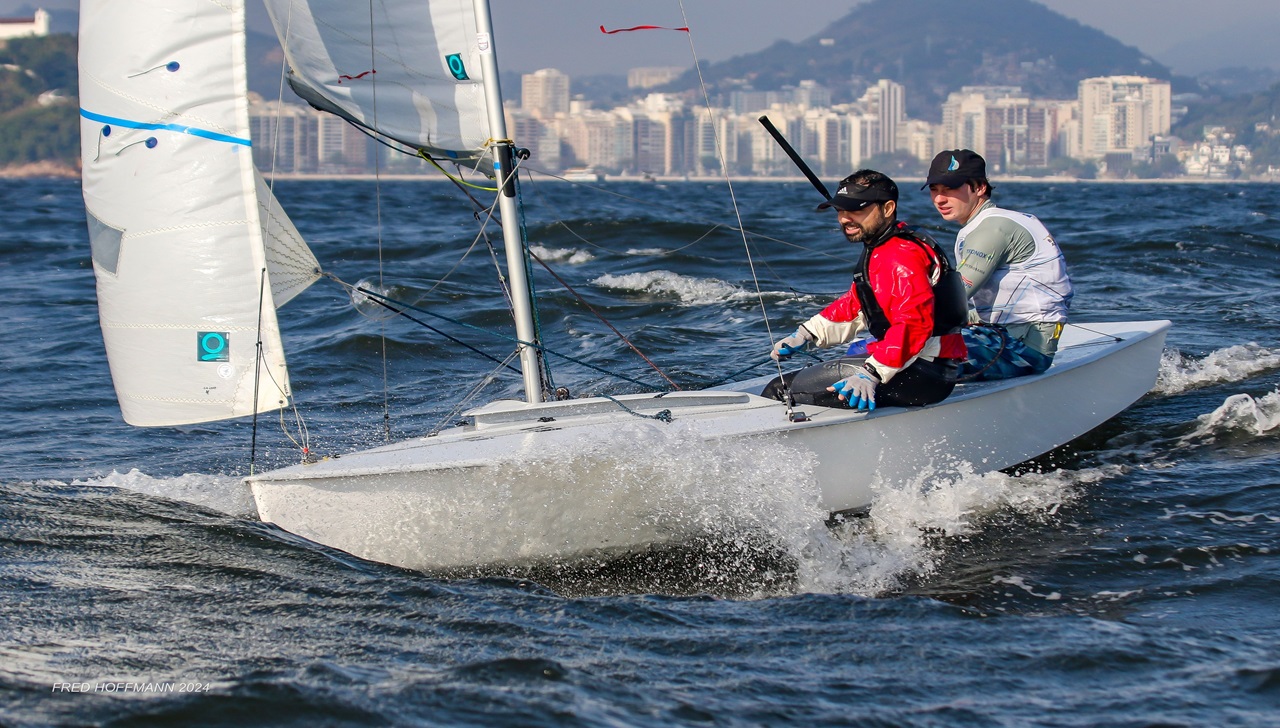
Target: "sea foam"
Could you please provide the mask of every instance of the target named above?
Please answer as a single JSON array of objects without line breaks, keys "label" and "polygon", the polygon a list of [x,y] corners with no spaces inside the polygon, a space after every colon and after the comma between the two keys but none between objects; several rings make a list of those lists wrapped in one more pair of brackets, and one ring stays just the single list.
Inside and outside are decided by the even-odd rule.
[{"label": "sea foam", "polygon": [[594,255],[587,251],[570,248],[550,248],[535,244],[529,247],[530,251],[540,259],[546,262],[560,262],[574,265],[586,263],[594,260]]},{"label": "sea foam", "polygon": [[1242,431],[1257,436],[1267,435],[1280,427],[1280,389],[1258,398],[1243,393],[1230,396],[1214,411],[1197,417],[1195,428],[1179,440],[1181,445],[1215,442],[1218,438]]},{"label": "sea foam", "polygon": [[595,285],[619,290],[645,293],[665,297],[673,297],[685,305],[703,305],[754,296],[735,286],[717,279],[688,276],[663,270],[618,275],[606,274],[591,281]]},{"label": "sea foam", "polygon": [[120,488],[144,494],[187,502],[235,516],[256,518],[256,509],[247,485],[239,477],[190,473],[174,477],[154,477],[133,469],[126,473],[115,471],[103,477],[75,480],[70,484],[79,486]]},{"label": "sea foam", "polygon": [[1280,368],[1280,350],[1268,349],[1253,342],[1217,350],[1199,359],[1188,356],[1175,349],[1166,350],[1162,356],[1158,379],[1153,391],[1160,394],[1174,394],[1219,383],[1241,381],[1262,372]]}]

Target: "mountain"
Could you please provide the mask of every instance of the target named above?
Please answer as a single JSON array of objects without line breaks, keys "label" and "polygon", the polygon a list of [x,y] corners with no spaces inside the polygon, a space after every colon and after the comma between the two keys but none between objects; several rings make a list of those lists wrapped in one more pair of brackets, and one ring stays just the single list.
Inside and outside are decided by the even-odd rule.
[{"label": "mountain", "polygon": [[[704,76],[713,94],[721,96],[741,87],[769,92],[810,78],[832,90],[834,102],[852,101],[878,80],[886,77],[907,87],[907,111],[912,117],[938,121],[941,103],[949,93],[967,85],[1016,85],[1034,97],[1076,98],[1079,79],[1108,75],[1139,75],[1173,80],[1172,71],[1138,50],[1030,0],[984,0],[974,3],[940,2],[936,0],[870,0],[812,37],[798,43],[781,41],[766,49],[702,67]],[[698,77],[692,70],[661,90],[682,91],[698,89]],[[1175,86],[1194,86],[1189,79],[1175,79]]]}]

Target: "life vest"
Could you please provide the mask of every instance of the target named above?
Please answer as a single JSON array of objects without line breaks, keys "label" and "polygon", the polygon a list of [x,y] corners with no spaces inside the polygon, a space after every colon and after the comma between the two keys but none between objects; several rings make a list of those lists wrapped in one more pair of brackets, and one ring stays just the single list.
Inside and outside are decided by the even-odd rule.
[{"label": "life vest", "polygon": [[891,325],[869,281],[869,264],[873,249],[894,238],[911,242],[922,247],[931,254],[933,265],[928,273],[934,297],[934,318],[933,336],[957,333],[966,322],[968,305],[964,283],[959,273],[953,268],[941,247],[928,235],[916,231],[899,222],[877,240],[865,245],[858,269],[854,274],[855,293],[871,334],[878,339],[883,339]]},{"label": "life vest", "polygon": [[973,292],[974,306],[983,321],[1006,325],[1030,322],[1066,322],[1068,309],[1073,295],[1073,289],[1061,250],[1043,224],[1035,216],[991,206],[983,209],[961,229],[957,236],[956,249],[957,261],[963,258],[965,239],[976,227],[989,218],[1002,218],[1010,220],[1026,230],[1034,240],[1035,250],[1027,260],[999,267],[981,287]]}]

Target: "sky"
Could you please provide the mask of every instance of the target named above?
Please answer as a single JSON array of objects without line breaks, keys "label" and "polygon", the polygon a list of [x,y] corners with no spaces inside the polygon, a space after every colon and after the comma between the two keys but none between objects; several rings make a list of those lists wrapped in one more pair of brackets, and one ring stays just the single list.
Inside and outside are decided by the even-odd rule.
[{"label": "sky", "polygon": [[[701,61],[716,61],[759,50],[779,39],[798,41],[812,36],[847,14],[860,0],[568,0],[491,0],[500,62],[504,67],[524,71],[553,66],[571,75],[624,72],[635,65],[691,66],[694,52]],[[1140,50],[1181,73],[1192,74],[1233,65],[1280,68],[1280,0],[1070,0],[1038,0],[1051,9],[1100,30]],[[613,28],[640,25],[682,26],[688,23],[692,34],[657,31],[603,35],[598,26]]]},{"label": "sky", "polygon": [[[499,61],[504,68],[524,72],[553,66],[571,75],[622,74],[634,66],[691,66],[695,55],[701,62],[718,61],[762,49],[780,39],[798,41],[815,35],[864,0],[491,0]],[[1053,10],[1105,32],[1182,73],[1194,74],[1229,66],[1280,68],[1280,0],[1037,0]],[[66,11],[78,9],[79,0],[0,0],[0,16],[30,15],[36,7]],[[683,26],[689,24],[691,34],[656,31],[604,35],[598,29],[640,25]],[[256,28],[269,32],[260,1],[248,0],[251,20]]]}]

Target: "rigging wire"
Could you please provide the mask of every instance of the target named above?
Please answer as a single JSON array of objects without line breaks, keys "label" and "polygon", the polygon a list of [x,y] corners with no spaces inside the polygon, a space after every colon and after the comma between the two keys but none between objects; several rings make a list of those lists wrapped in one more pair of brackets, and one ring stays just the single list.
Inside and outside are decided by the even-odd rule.
[{"label": "rigging wire", "polygon": [[[525,270],[525,279],[528,287],[534,328],[534,338],[538,341],[544,340],[540,312],[537,301],[532,264],[534,254],[529,244],[523,201],[520,191],[520,168],[522,160],[519,151],[513,149],[512,160],[511,184],[514,186],[521,246]],[[538,349],[539,380],[544,392],[555,392],[556,388],[550,366],[542,349]],[[545,269],[551,270],[546,264],[539,261]]]},{"label": "rigging wire", "polygon": [[256,334],[253,398],[253,410],[249,475],[253,476],[256,457],[256,448],[258,415],[259,389],[263,359],[262,324],[263,299],[265,291],[267,269],[263,267],[260,274],[260,286]]},{"label": "rigging wire", "polygon": [[633,351],[640,357],[676,390],[681,390],[680,386],[673,381],[661,368],[642,352],[623,334],[599,313],[579,294],[538,256],[530,249],[529,256],[543,267],[581,303],[594,315],[612,331]]},{"label": "rigging wire", "polygon": [[433,437],[439,434],[449,423],[459,416],[469,403],[473,400],[490,384],[496,380],[497,374],[504,368],[519,370],[510,364],[520,355],[520,349],[516,348],[505,360],[498,361],[498,365],[483,377],[457,402],[452,410],[437,421],[436,425],[428,430],[424,437]]},{"label": "rigging wire", "polygon": [[[849,257],[814,248],[720,222],[708,220],[687,220],[710,226],[713,228],[693,242],[697,243],[706,238],[717,228],[724,227],[727,231],[746,235],[750,238],[762,240],[799,250],[810,255],[825,257],[844,264],[855,265],[857,260]],[[604,187],[567,179],[561,176],[530,166],[526,163],[524,167],[530,172],[567,182],[573,185],[616,197],[643,207],[661,209],[660,204],[638,198]],[[555,223],[562,226],[571,235],[587,245],[621,255],[634,255],[636,254],[613,250],[582,236],[571,228],[564,220],[562,215],[557,215]],[[539,200],[550,208],[556,208],[554,201],[542,195],[538,185],[532,184],[534,190],[540,193]],[[660,253],[660,255],[670,255],[691,247],[691,243],[682,247]],[[803,294],[807,295],[826,295],[824,294]]]},{"label": "rigging wire", "polygon": [[[277,200],[274,192],[281,135],[280,130],[284,107],[283,100],[283,92],[288,64],[287,56],[282,56],[280,76],[271,144],[270,180],[267,184],[270,195],[267,205],[267,218],[263,228],[263,236],[264,240],[271,235],[271,226],[275,221],[275,207]],[[279,382],[275,382],[274,376],[268,367],[267,373],[279,391],[288,394],[288,403],[294,414],[295,426],[299,429],[297,438],[289,431],[284,422],[283,407],[280,408],[280,421],[282,430],[287,438],[300,448],[305,458],[309,452],[309,434],[296,400]],[[258,380],[255,372],[255,383],[253,432],[251,440],[250,474],[252,474],[256,455]],[[262,307],[265,290],[260,292],[259,305],[258,344],[258,357],[262,357],[261,326]],[[285,39],[291,37],[293,6],[291,2],[285,21]],[[262,274],[264,282],[268,272],[264,267]],[[257,366],[261,370],[260,360]]]},{"label": "rigging wire", "polygon": [[355,290],[371,298],[381,299],[406,309],[414,311],[498,338],[511,342],[519,346],[529,347],[564,360],[598,371],[611,377],[630,382],[654,391],[665,391],[660,388],[646,382],[611,371],[577,358],[557,352],[540,343],[527,341],[496,331],[476,326],[448,316],[430,311],[415,305],[393,299],[382,294],[344,282],[332,275],[327,276],[348,290]]},{"label": "rigging wire", "polygon": [[[711,102],[694,41],[694,34],[688,21],[684,0],[677,0],[687,32],[694,68],[697,73],[713,135],[722,173],[729,192],[738,228],[742,233],[743,246],[756,290],[762,316],[769,342],[774,342],[772,328],[751,250],[744,228],[741,213],[729,174],[714,110]],[[775,368],[778,378],[782,378],[781,361],[775,361]],[[793,405],[788,394],[787,411],[790,416]]]},{"label": "rigging wire", "polygon": [[[375,186],[375,200],[379,288],[385,291],[381,183],[381,158],[375,153],[374,158]],[[383,416],[384,436],[389,443],[392,439],[389,403],[389,381],[386,328],[386,322],[379,322],[383,379]],[[369,1],[369,30],[370,68],[376,68],[377,62],[375,27],[374,0]],[[378,128],[378,81],[376,73],[371,77],[372,127]]]},{"label": "rigging wire", "polygon": [[[443,337],[456,344],[492,361],[499,362],[497,358],[452,336],[437,328],[406,313],[403,309],[399,309],[382,300],[371,291],[357,285],[348,284],[335,276],[327,273],[326,276],[341,286],[347,289],[349,293],[354,292],[361,293],[367,301],[383,307]],[[519,368],[513,368],[514,372],[519,373]]]}]

